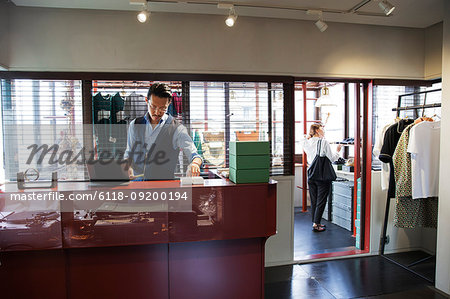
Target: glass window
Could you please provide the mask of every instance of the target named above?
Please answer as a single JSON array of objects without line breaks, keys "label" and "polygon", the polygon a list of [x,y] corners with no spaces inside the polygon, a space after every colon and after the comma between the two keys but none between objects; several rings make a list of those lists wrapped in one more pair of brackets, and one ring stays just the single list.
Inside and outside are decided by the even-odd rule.
[{"label": "glass window", "polygon": [[31,160],[31,146],[35,145],[39,146],[43,145],[52,146],[57,144],[60,150],[70,149],[77,153],[83,146],[83,137],[82,130],[77,130],[77,126],[83,123],[82,114],[81,81],[63,80],[19,80],[1,80],[2,100],[2,120],[3,132],[5,179],[13,182],[17,177],[17,172],[23,172],[30,168],[36,169],[39,173],[39,179],[50,179],[52,171],[57,171],[59,180],[84,180],[84,165],[71,165],[55,163],[47,163],[38,160],[37,155]]},{"label": "glass window", "polygon": [[[326,139],[331,142],[341,141],[344,137],[345,121],[345,104],[344,83],[328,83],[308,82],[307,85],[306,103],[307,111],[307,125],[306,134],[308,134],[311,124],[316,123],[321,123],[325,125],[325,131]],[[296,137],[295,154],[299,155],[303,153],[302,142],[304,134],[303,121],[303,93],[301,83],[296,83],[295,100],[295,112],[296,124],[295,133]],[[334,105],[330,106],[326,105],[327,106],[316,107],[317,100],[321,97],[322,91],[325,86],[328,88],[330,100]]]},{"label": "glass window", "polygon": [[[206,168],[215,168],[228,167],[228,141],[269,141],[269,133],[272,129],[272,160],[271,174],[282,174],[284,167],[284,125],[283,121],[284,107],[283,84],[272,84],[269,91],[269,83],[239,82],[190,82],[190,125],[191,133],[199,142],[204,159]],[[271,128],[269,122],[269,98],[271,99],[272,119]]]},{"label": "glass window", "polygon": [[[415,106],[419,106],[424,104],[441,103],[442,92],[439,90],[441,87],[441,83],[437,83],[430,87],[393,86],[373,86],[373,144],[385,125],[393,124],[397,116],[397,112],[391,110],[398,106],[399,95],[403,95],[410,94],[412,95],[402,96],[401,99],[400,107]],[[423,115],[431,117],[435,115],[440,116],[441,108],[437,107],[438,108],[417,109],[400,111],[399,116],[401,118],[408,117],[414,119]],[[378,157],[374,157],[374,164],[380,163]],[[423,93],[416,94],[419,92],[434,90],[433,92]]]}]

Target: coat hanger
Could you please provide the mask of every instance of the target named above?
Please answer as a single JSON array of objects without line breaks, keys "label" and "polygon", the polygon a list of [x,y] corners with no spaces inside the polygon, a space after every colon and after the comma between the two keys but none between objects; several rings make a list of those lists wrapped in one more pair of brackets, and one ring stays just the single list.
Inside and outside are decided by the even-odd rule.
[{"label": "coat hanger", "polygon": [[432,118],[425,116],[423,116],[419,118],[414,121],[415,124],[425,121],[433,122],[434,120]]}]

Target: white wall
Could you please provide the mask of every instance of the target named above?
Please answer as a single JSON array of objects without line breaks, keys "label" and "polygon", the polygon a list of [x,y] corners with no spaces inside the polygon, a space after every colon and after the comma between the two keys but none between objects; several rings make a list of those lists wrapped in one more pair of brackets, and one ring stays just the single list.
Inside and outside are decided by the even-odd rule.
[{"label": "white wall", "polygon": [[[436,244],[436,229],[428,228],[421,228],[409,229],[399,228],[394,226],[394,219],[396,204],[395,199],[391,199],[390,204],[389,215],[387,227],[387,236],[389,236],[389,243],[385,245],[385,254],[404,251],[421,250],[427,251],[431,254],[435,252]],[[371,222],[370,226],[371,230],[370,235],[370,254],[378,254],[380,247],[380,241],[385,214],[387,195],[387,190],[383,191],[381,188],[381,171],[372,171],[371,200]]]},{"label": "white wall", "polygon": [[[297,187],[298,186],[299,186],[303,187],[302,176],[302,166],[299,165],[295,165],[295,173],[294,198],[294,207],[302,207],[303,196],[302,189]],[[307,197],[308,203],[309,205],[309,197],[307,192]]]},{"label": "white wall", "polygon": [[447,136],[450,129],[450,38],[450,1],[444,1],[443,48],[443,54],[442,71],[443,75],[442,105],[441,142],[440,155],[440,183],[439,196],[438,231],[437,252],[436,287],[450,295],[450,219],[449,215],[450,209],[450,186],[449,181],[450,173],[450,140]]},{"label": "white wall", "polygon": [[0,70],[7,68],[9,59],[9,9],[10,5],[4,0],[0,0]]},{"label": "white wall", "polygon": [[265,250],[265,266],[273,266],[277,265],[288,264],[293,261],[293,216],[294,218],[293,210],[294,176],[278,176],[271,179],[278,181],[277,188],[277,234],[269,238],[266,243]]},{"label": "white wall", "polygon": [[330,23],[328,30],[322,33],[317,30],[312,21],[305,21],[240,17],[235,27],[229,29],[224,23],[223,16],[205,15],[153,13],[148,24],[141,24],[136,21],[135,12],[54,9],[13,7],[11,11],[10,58],[9,65],[11,70],[66,71],[108,71],[169,72],[260,74],[312,76],[422,79],[424,75],[424,30],[393,27],[336,23]]},{"label": "white wall", "polygon": [[425,72],[424,76],[426,80],[431,79],[440,78],[442,74],[442,38],[443,30],[442,23],[438,23],[425,29]]}]

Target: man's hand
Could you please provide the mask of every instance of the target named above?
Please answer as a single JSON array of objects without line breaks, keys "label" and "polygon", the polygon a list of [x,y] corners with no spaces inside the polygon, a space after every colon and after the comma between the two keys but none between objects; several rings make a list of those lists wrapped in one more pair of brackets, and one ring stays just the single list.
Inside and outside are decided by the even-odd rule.
[{"label": "man's hand", "polygon": [[130,166],[128,170],[129,179],[131,180],[134,180],[136,177],[135,178],[133,170]]},{"label": "man's hand", "polygon": [[187,176],[199,176],[200,174],[200,165],[202,164],[202,160],[199,158],[195,158],[188,167],[187,174]]}]

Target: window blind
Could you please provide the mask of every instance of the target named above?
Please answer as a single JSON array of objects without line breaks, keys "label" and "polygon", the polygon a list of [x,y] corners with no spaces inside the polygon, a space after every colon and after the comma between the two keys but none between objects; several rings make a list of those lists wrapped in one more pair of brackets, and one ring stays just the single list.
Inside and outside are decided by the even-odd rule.
[{"label": "window blind", "polygon": [[59,180],[84,180],[84,165],[64,165],[48,163],[47,159],[40,161],[36,157],[31,159],[29,145],[46,145],[50,147],[57,144],[60,150],[71,148],[78,149],[84,146],[82,132],[79,128],[83,122],[82,113],[81,81],[65,80],[17,80],[1,80],[3,145],[4,149],[3,154],[5,177],[6,181],[15,181],[17,177],[17,172],[23,172],[30,168],[36,169],[39,173],[39,179],[50,179],[52,171],[57,171]]},{"label": "window blind", "polygon": [[285,142],[291,142],[284,138],[284,95],[283,84],[246,82],[190,82],[189,95],[189,117],[187,121],[190,125],[191,133],[203,156],[205,163],[205,168],[217,168],[228,167],[229,141],[269,141],[271,145],[271,175],[284,174],[286,158],[285,151]]}]

